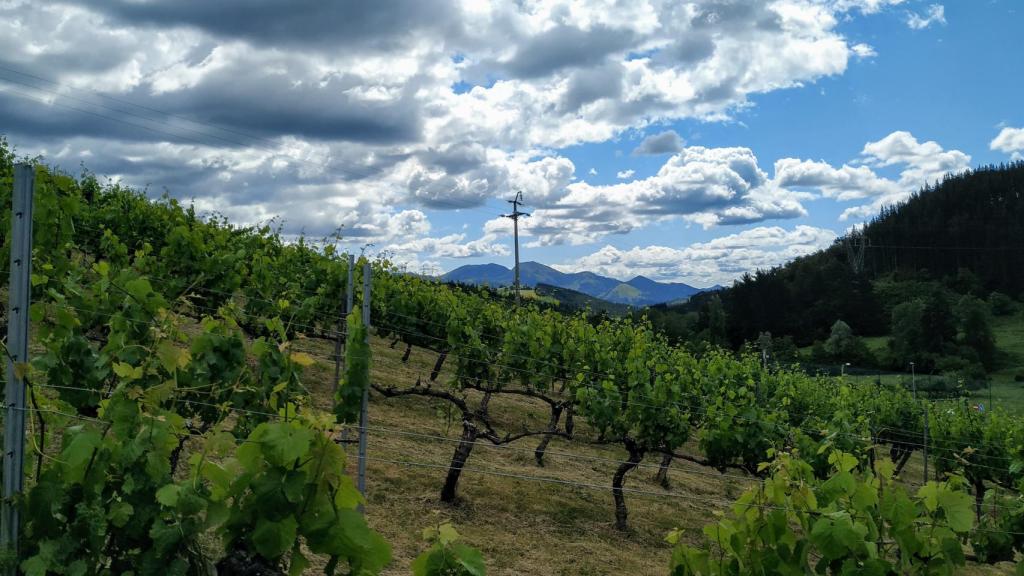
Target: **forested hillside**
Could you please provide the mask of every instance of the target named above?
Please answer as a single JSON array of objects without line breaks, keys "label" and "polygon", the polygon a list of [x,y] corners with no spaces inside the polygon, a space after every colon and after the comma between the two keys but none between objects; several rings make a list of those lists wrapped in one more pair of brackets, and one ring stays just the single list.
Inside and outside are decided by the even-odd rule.
[{"label": "forested hillside", "polygon": [[688,305],[676,309],[680,314],[694,313],[691,331],[708,330],[707,318],[720,303],[726,333],[709,336],[726,339],[733,347],[756,339],[765,331],[776,337],[788,335],[801,347],[826,338],[837,319],[846,322],[858,336],[890,334],[894,306],[916,298],[931,302],[935,313],[953,307],[963,295],[987,299],[994,293],[1018,298],[1024,290],[1024,161],[1003,165],[986,167],[947,178],[933,187],[926,187],[905,202],[885,209],[860,230],[841,239],[829,248],[779,267],[744,276],[729,288],[714,294],[696,295]]}]

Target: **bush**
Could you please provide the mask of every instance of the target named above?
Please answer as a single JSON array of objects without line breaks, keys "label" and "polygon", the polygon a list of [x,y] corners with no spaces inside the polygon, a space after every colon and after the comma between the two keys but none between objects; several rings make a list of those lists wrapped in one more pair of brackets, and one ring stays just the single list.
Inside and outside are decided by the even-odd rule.
[{"label": "bush", "polygon": [[973,390],[979,389],[985,386],[987,382],[985,369],[981,364],[961,356],[942,356],[936,362],[936,370],[942,374],[942,378],[955,383],[961,383],[967,388]]},{"label": "bush", "polygon": [[810,358],[813,363],[826,363],[831,361],[831,357],[826,352],[823,344],[820,340],[816,340],[813,344],[810,353]]},{"label": "bush", "polygon": [[854,335],[849,325],[840,319],[833,324],[829,338],[823,343],[816,342],[812,351],[812,356],[816,362],[847,362],[857,366],[871,366],[877,364],[874,357],[862,338]]},{"label": "bush", "polygon": [[[1019,500],[1012,506],[1003,506],[1003,510],[996,515],[989,513],[985,514],[980,523],[979,528],[972,536],[971,543],[979,562],[991,564],[1007,561],[1013,561],[1015,556],[1015,550],[1024,551],[1024,509]],[[994,492],[990,491],[985,495],[983,509],[990,509],[999,497]]]},{"label": "bush", "polygon": [[972,546],[979,562],[989,564],[1015,560],[1013,536],[1003,530],[987,528],[973,533],[971,540]]},{"label": "bush", "polygon": [[794,342],[792,337],[787,335],[781,338],[778,338],[773,341],[773,349],[775,361],[781,364],[792,364],[800,361],[800,354],[799,350]]},{"label": "bush", "polygon": [[1024,382],[1024,373],[1017,373],[1014,377],[1014,381],[1017,382]]},{"label": "bush", "polygon": [[938,377],[930,376],[923,379],[918,377],[917,384],[917,389],[919,393],[930,399],[945,399],[962,397],[967,395],[963,379],[955,373],[945,373]]},{"label": "bush", "polygon": [[989,304],[992,314],[996,316],[1007,316],[1012,314],[1016,311],[1016,306],[1012,299],[1007,295],[999,292],[992,292],[989,297]]}]

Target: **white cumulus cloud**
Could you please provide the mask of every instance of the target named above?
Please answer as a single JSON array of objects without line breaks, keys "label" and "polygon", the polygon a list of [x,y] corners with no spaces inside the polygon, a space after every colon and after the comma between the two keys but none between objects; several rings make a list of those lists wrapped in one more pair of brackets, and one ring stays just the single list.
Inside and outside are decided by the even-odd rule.
[{"label": "white cumulus cloud", "polygon": [[831,245],[837,235],[834,231],[800,224],[789,230],[776,226],[756,228],[679,248],[660,246],[636,247],[626,250],[607,245],[570,263],[553,266],[565,272],[590,271],[624,280],[639,275],[662,281],[678,281],[701,287],[729,283],[747,272],[774,267]]},{"label": "white cumulus cloud", "polygon": [[472,209],[521,189],[536,210],[531,222],[534,243],[591,242],[669,218],[710,227],[803,216],[805,192],[788,189],[763,172],[749,148],[688,147],[674,130],[648,135],[635,151],[668,158],[655,176],[596,187],[580,181],[563,148],[616,140],[682,120],[721,121],[755,105],[753,97],[843,74],[854,60],[872,57],[875,49],[846,37],[839,21],[900,4],[900,0],[700,0],[690,2],[578,0],[379,0],[371,3],[319,2],[298,11],[286,2],[239,0],[65,0],[58,2],[0,1],[0,54],[10,68],[47,75],[54,84],[9,72],[0,90],[0,127],[21,152],[73,165],[84,158],[92,171],[131,185],[164,191],[246,224],[277,218],[289,234],[325,235],[339,228],[346,240],[420,251],[420,259],[501,253],[490,239],[449,235],[431,236],[428,212]]},{"label": "white cumulus cloud", "polygon": [[856,56],[861,59],[871,58],[877,56],[876,50],[871,46],[867,44],[863,43],[859,43],[852,46],[851,49]]},{"label": "white cumulus cloud", "polygon": [[1014,160],[1018,160],[1022,159],[1021,151],[1024,151],[1024,128],[1003,127],[999,133],[990,143],[990,149],[1003,152],[1011,155]]},{"label": "white cumulus cloud", "polygon": [[916,30],[924,29],[936,24],[945,25],[947,22],[945,16],[945,9],[943,5],[937,4],[933,4],[928,7],[924,13],[920,14],[913,12],[908,13],[906,22],[909,27]]}]

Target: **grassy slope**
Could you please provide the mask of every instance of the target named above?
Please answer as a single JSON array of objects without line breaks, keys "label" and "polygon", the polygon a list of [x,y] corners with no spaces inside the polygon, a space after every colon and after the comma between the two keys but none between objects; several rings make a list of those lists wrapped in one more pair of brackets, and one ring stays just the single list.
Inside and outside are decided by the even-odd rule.
[{"label": "grassy slope", "polygon": [[[992,375],[992,392],[994,404],[1019,413],[1024,413],[1024,382],[1014,382],[1014,375],[1024,374],[1024,305],[1019,305],[1015,315],[994,318],[993,327],[996,338],[997,347],[1003,355],[1002,367]],[[984,399],[988,397],[987,391],[979,391],[974,394]]]},{"label": "grassy slope", "polygon": [[[502,448],[477,445],[466,467],[596,485],[592,488],[495,476],[466,470],[459,485],[462,501],[458,506],[443,506],[437,499],[461,425],[456,417],[449,427],[443,405],[416,398],[384,399],[375,395],[371,401],[370,426],[414,431],[428,435],[449,437],[450,441],[406,437],[390,432],[371,431],[368,452],[368,512],[371,524],[393,544],[395,561],[386,574],[409,574],[408,564],[422,548],[420,529],[445,519],[453,521],[468,542],[480,548],[488,560],[489,574],[597,575],[619,573],[649,575],[665,574],[671,548],[663,540],[666,533],[676,527],[689,527],[694,538],[713,512],[740,494],[747,480],[724,478],[715,472],[688,463],[674,463],[671,475],[675,497],[652,481],[659,460],[650,458],[627,478],[627,488],[657,492],[652,496],[627,494],[632,532],[623,535],[614,529],[610,485],[615,463],[558,456],[553,452],[568,452],[577,456],[614,460],[625,458],[624,450],[589,445],[582,441],[552,440],[546,468],[536,467],[532,454],[535,442],[528,439]],[[407,367],[400,364],[401,349],[390,349],[383,341],[374,341],[374,380],[404,386],[428,375],[435,358],[431,353],[415,348]],[[536,427],[547,421],[541,406],[518,400],[492,400],[491,411],[511,425],[526,420]],[[324,399],[333,368],[319,363],[310,375],[316,396]],[[308,339],[307,345],[320,355],[329,355],[329,344]],[[405,466],[381,460],[398,460],[428,463],[439,468]],[[579,438],[593,437],[579,421],[576,428]],[[350,472],[354,474],[355,448],[350,453]]]},{"label": "grassy slope", "polygon": [[619,316],[628,314],[632,308],[628,305],[615,303],[599,299],[577,291],[552,285],[538,284],[533,293],[541,295],[548,300],[561,305],[563,310],[568,311],[583,310],[588,309],[594,312],[604,311],[610,315]]},{"label": "grassy slope", "polygon": [[[1010,316],[994,317],[992,323],[997,348],[1001,357],[999,369],[991,374],[992,390],[991,389],[992,404],[1013,413],[1024,414],[1024,383],[1014,381],[1015,374],[1024,374],[1024,305],[1019,305],[1016,313]],[[879,376],[850,376],[848,377],[872,380],[880,379],[884,382],[895,382],[910,386],[911,374],[883,374]],[[888,336],[864,337],[868,347],[876,354],[885,350],[888,344]],[[989,404],[989,389],[985,389],[972,392],[973,401]],[[801,353],[806,356],[810,354],[810,347],[801,348]],[[927,376],[918,375],[919,379]]]},{"label": "grassy slope", "polygon": [[522,289],[520,292],[521,298],[535,300],[556,306],[560,304],[560,303],[557,299],[550,296],[538,294],[536,290],[532,289]]},{"label": "grassy slope", "polygon": [[[422,548],[420,529],[443,520],[452,520],[467,542],[483,550],[492,576],[527,574],[546,575],[664,575],[671,549],[662,539],[669,530],[682,526],[690,543],[702,543],[700,529],[750,484],[750,480],[728,477],[690,463],[676,462],[671,469],[672,492],[663,491],[653,480],[658,461],[651,457],[627,477],[626,488],[653,492],[658,495],[627,494],[632,530],[625,535],[614,530],[610,483],[615,463],[581,457],[616,460],[626,457],[624,450],[587,444],[585,439],[594,436],[577,420],[577,441],[553,440],[545,468],[538,468],[532,459],[533,441],[527,440],[500,449],[479,444],[470,458],[459,487],[462,500],[458,506],[442,505],[437,498],[460,428],[457,418],[449,422],[444,406],[417,397],[386,399],[373,395],[370,410],[371,427],[400,429],[449,439],[436,440],[404,436],[391,432],[371,431],[368,452],[368,512],[370,523],[392,543],[395,560],[386,575],[409,574],[409,564]],[[400,363],[401,347],[391,350],[384,341],[374,340],[374,380],[405,387],[428,374],[435,358],[431,353],[415,348],[407,365]],[[491,410],[510,425],[528,420],[532,426],[547,421],[542,408],[527,401],[501,399],[492,401]],[[308,385],[326,406],[333,367],[321,362],[309,370]],[[590,488],[489,475],[471,469],[479,469],[595,485]],[[331,353],[331,343],[309,339],[302,344],[324,358]],[[1010,566],[969,568],[969,574],[1011,574]],[[916,456],[908,465],[905,477],[917,483],[923,470]],[[385,460],[415,461],[438,468],[399,465]],[[355,474],[355,449],[350,447],[349,472]],[[693,444],[683,451],[696,455]],[[569,453],[576,457],[558,456],[555,452]]]}]

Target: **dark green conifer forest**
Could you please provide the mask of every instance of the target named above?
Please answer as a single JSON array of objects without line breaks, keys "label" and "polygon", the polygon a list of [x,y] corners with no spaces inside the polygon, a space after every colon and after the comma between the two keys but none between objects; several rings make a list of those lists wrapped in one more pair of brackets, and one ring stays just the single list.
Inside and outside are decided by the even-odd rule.
[{"label": "dark green conifer forest", "polygon": [[906,201],[883,209],[875,218],[823,250],[779,267],[746,275],[724,290],[697,295],[686,305],[654,307],[646,312],[671,338],[699,343],[724,339],[734,348],[756,343],[766,332],[787,348],[819,343],[820,361],[846,360],[828,357],[824,344],[840,320],[858,337],[892,335],[884,357],[865,358],[859,345],[857,363],[899,369],[913,358],[923,370],[985,372],[995,361],[989,317],[1008,313],[1024,296],[1024,162],[1015,162],[948,176],[941,182],[921,190]]}]

